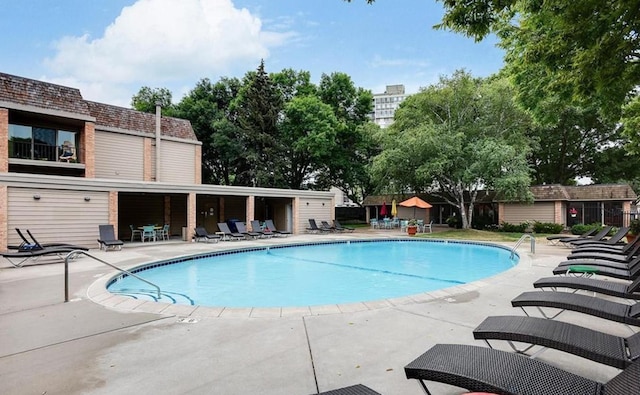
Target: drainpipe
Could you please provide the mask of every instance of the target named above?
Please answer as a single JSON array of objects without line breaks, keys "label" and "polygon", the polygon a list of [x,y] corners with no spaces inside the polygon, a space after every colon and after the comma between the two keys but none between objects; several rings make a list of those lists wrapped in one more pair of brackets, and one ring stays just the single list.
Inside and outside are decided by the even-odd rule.
[{"label": "drainpipe", "polygon": [[155,154],[156,182],[160,182],[161,165],[160,167],[161,160],[160,162],[161,154],[161,103],[158,99],[155,104],[156,104],[155,133],[155,139],[156,147]]}]

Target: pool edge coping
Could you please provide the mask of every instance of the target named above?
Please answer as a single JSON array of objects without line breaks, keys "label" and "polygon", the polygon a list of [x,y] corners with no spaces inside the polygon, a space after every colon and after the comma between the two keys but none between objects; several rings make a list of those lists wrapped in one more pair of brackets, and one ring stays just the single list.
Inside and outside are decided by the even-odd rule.
[{"label": "pool edge coping", "polygon": [[[527,263],[531,265],[532,261],[530,255],[515,252],[519,257],[518,264],[500,273],[475,281],[442,289],[399,297],[352,303],[290,307],[239,307],[183,305],[135,299],[111,293],[106,289],[122,272],[114,271],[107,273],[91,283],[86,292],[88,299],[95,303],[105,307],[123,312],[143,313],[194,318],[291,318],[307,316],[350,313],[383,309],[404,305],[416,304],[452,298],[470,292],[476,291],[488,285],[488,282],[506,276]],[[203,253],[186,255],[138,264],[128,270],[132,270],[168,261],[176,261],[192,258],[215,255],[255,248],[250,247],[218,251],[218,253]],[[467,240],[423,239],[418,241],[484,245],[512,250],[509,246],[497,243]],[[331,244],[346,242],[326,241],[325,242],[295,243],[277,246],[284,247],[311,244]],[[378,241],[409,240],[405,238],[392,239],[356,239],[355,242],[364,241],[373,242]]]}]

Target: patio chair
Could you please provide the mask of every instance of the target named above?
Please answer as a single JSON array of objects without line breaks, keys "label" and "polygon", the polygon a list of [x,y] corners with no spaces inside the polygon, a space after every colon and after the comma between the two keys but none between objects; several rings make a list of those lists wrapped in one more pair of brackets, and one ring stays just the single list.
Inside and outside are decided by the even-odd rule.
[{"label": "patio chair", "polygon": [[381,394],[361,384],[357,384],[359,385],[355,385],[338,389],[322,392],[316,395],[381,395]]},{"label": "patio chair", "polygon": [[637,238],[629,243],[623,244],[623,243],[612,245],[588,245],[580,246],[572,250],[571,255],[582,253],[610,253],[623,255],[627,255],[637,247],[640,243]]},{"label": "patio chair", "polygon": [[288,231],[278,230],[275,226],[274,221],[270,219],[266,219],[268,220],[265,220],[265,224],[266,228],[273,232],[277,235],[284,237],[285,237],[291,234],[292,233]]},{"label": "patio chair", "polygon": [[590,259],[605,260],[609,261],[620,262],[628,262],[632,260],[638,253],[640,249],[640,243],[636,243],[634,242],[631,246],[631,250],[622,250],[618,252],[614,251],[602,251],[602,250],[593,252],[589,251],[580,251],[567,255],[567,260]]},{"label": "patio chair", "polygon": [[211,234],[203,227],[196,227],[194,230],[194,240],[197,242],[203,241],[208,242],[213,240],[217,243],[221,238],[222,237],[216,234]]},{"label": "patio chair", "polygon": [[339,222],[338,220],[333,220],[334,227],[337,231],[344,232],[348,232],[350,233],[354,231],[355,229],[356,228],[342,226]]},{"label": "patio chair", "polygon": [[135,228],[134,225],[130,224],[129,226],[131,233],[131,242],[133,242],[136,235],[140,238],[141,242],[142,234],[142,230],[138,229]]},{"label": "patio chair", "polygon": [[478,346],[454,344],[437,344],[404,367],[407,379],[417,379],[427,395],[430,393],[424,381],[440,382],[472,391],[519,395],[556,395],[560,394],[583,395],[624,395],[640,393],[640,362],[633,363],[606,383],[602,383],[583,377],[536,359],[532,359],[522,355]]},{"label": "patio chair", "polygon": [[[638,277],[640,273],[640,264],[637,264],[637,259],[635,264],[631,266],[616,268],[604,265],[589,264],[573,265],[568,264],[566,265],[560,265],[553,269],[553,275],[576,275],[591,276],[596,275],[627,280],[632,280]],[[610,264],[615,264],[615,262],[610,262]]]},{"label": "patio chair", "polygon": [[245,239],[245,236],[239,233],[235,232],[231,232],[227,224],[227,223],[222,222],[224,223],[219,223],[217,224],[220,231],[224,234],[221,240],[236,240]]},{"label": "patio chair", "polygon": [[613,245],[620,244],[622,239],[625,238],[626,234],[628,233],[629,229],[628,227],[620,227],[616,233],[608,239],[604,240],[605,239],[597,240],[577,240],[569,243],[571,246],[578,247],[590,245]]},{"label": "patio chair", "polygon": [[[604,239],[606,237],[613,227],[611,226],[605,226],[605,227],[601,229],[598,233],[589,238],[588,241],[596,241]],[[560,242],[564,243],[566,247],[567,246],[570,247],[574,247],[574,243],[578,243],[586,240],[582,240],[574,237],[571,237],[566,240],[560,239]]]},{"label": "patio chair", "polygon": [[271,238],[274,234],[273,232],[267,229],[262,229],[259,220],[252,220],[251,223],[251,228],[252,232],[259,233],[260,233],[262,237]]},{"label": "patio chair", "polygon": [[328,232],[330,231],[322,227],[318,227],[316,222],[315,219],[308,219],[309,225],[309,227],[305,229],[310,233],[321,233]]},{"label": "patio chair", "polygon": [[156,239],[167,240],[169,240],[169,235],[170,225],[166,224],[160,229],[157,229],[156,232]]},{"label": "patio chair", "polygon": [[[607,299],[581,294],[561,292],[546,292],[533,291],[522,293],[511,301],[512,307],[519,307],[528,315],[524,307],[536,307],[543,317],[549,319],[554,319],[566,310],[578,312],[607,320],[635,326],[640,326],[640,304],[629,305],[612,301]],[[541,307],[559,309],[557,313],[550,315],[545,312]]]},{"label": "patio chair", "polygon": [[142,227],[141,237],[141,241],[144,242],[145,240],[152,241],[156,241],[156,232],[155,225],[146,225]]},{"label": "patio chair", "polygon": [[19,228],[14,228],[22,241],[19,246],[10,246],[7,248],[20,251],[30,251],[48,248],[63,247],[67,247],[75,249],[88,251],[88,248],[67,243],[61,243],[57,242],[51,243],[39,243],[28,228],[26,231],[29,236],[31,240],[27,239],[24,235]]},{"label": "patio chair", "polygon": [[633,300],[640,300],[640,279],[636,279],[632,283],[628,283],[589,278],[585,277],[558,276],[547,277],[536,280],[532,285],[536,288],[550,288],[554,290],[561,288],[573,289],[575,291],[580,290],[594,292],[616,297]]},{"label": "patio chair", "polygon": [[[640,332],[626,338],[609,334],[569,323],[534,317],[512,316],[489,316],[480,325],[473,330],[474,339],[483,340],[491,348],[490,340],[498,340],[507,341],[514,351],[525,355],[537,345],[543,347],[542,351],[547,348],[552,348],[621,369],[626,368],[640,356]],[[517,349],[513,342],[525,343],[530,345],[523,349]],[[539,355],[540,350],[533,355]]]},{"label": "patio chair", "polygon": [[[64,246],[47,247],[40,249],[22,251],[10,250],[11,251],[0,252],[0,255],[13,265],[15,267],[23,267],[26,262],[33,261],[37,261],[39,258],[49,256],[54,256],[63,261],[71,252],[81,250],[85,251],[89,249],[85,248],[76,248],[76,246],[68,245]],[[75,258],[74,254],[71,258]]]},{"label": "patio chair", "polygon": [[580,235],[576,237],[569,237],[566,235],[555,235],[547,236],[546,238],[550,243],[551,244],[555,245],[556,244],[562,240],[568,241],[573,239],[574,240],[585,239],[594,235],[598,230],[597,226]]},{"label": "patio chair", "polygon": [[251,232],[247,230],[246,225],[242,222],[236,222],[235,224],[237,229],[239,233],[245,236],[245,238],[249,238],[250,237],[254,239],[258,238],[262,235],[261,234],[256,232]]},{"label": "patio chair", "polygon": [[329,232],[334,232],[337,230],[329,224],[328,221],[321,221],[321,225],[320,227],[325,230]]},{"label": "patio chair", "polygon": [[103,249],[106,251],[110,249],[115,249],[122,250],[123,241],[116,239],[113,225],[109,224],[99,225],[99,239],[97,239],[99,245],[99,249]]},{"label": "patio chair", "polygon": [[432,233],[432,229],[433,221],[429,221],[431,222],[428,224],[423,224],[422,227],[422,231],[424,234],[427,230],[428,228],[429,233]]},{"label": "patio chair", "polygon": [[634,257],[631,261],[627,262],[616,262],[612,261],[591,259],[569,260],[560,262],[556,268],[567,268],[571,266],[581,265],[601,267],[606,267],[616,269],[624,269],[628,270],[636,266],[640,263],[640,257]]},{"label": "patio chair", "polygon": [[376,219],[370,219],[370,225],[372,229],[380,228],[379,227],[379,221]]}]

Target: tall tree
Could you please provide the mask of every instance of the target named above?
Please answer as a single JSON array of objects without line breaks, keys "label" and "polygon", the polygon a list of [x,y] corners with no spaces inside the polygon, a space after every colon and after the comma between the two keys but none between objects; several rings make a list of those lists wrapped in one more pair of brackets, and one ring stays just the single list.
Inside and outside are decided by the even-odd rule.
[{"label": "tall tree", "polygon": [[381,185],[392,185],[400,190],[427,191],[438,195],[460,210],[463,225],[466,229],[471,225],[474,205],[482,188],[496,190],[504,200],[531,200],[529,189],[530,179],[526,155],[530,152],[525,132],[529,126],[527,115],[516,105],[512,86],[505,79],[485,80],[473,78],[466,72],[459,71],[449,78],[442,77],[439,83],[426,88],[405,100],[397,111],[382,153],[374,161],[373,173]]},{"label": "tall tree", "polygon": [[190,120],[197,137],[202,143],[202,175],[204,183],[224,185],[230,185],[234,183],[238,164],[238,158],[242,156],[243,147],[238,140],[239,128],[233,121],[235,116],[230,109],[231,104],[238,94],[242,83],[236,78],[223,78],[214,84],[206,78],[199,81],[193,89],[181,100],[176,109],[177,116]]},{"label": "tall tree", "polygon": [[337,187],[347,194],[352,201],[357,202],[362,201],[362,192],[370,190],[371,184],[367,169],[377,148],[373,140],[370,136],[373,126],[367,126],[370,122],[369,116],[373,107],[373,96],[370,91],[357,87],[346,73],[336,72],[329,75],[322,74],[318,90],[318,94],[322,101],[331,107],[339,123],[336,136],[337,144],[330,161],[327,162],[325,170],[316,176],[316,187],[321,188]]},{"label": "tall tree", "polygon": [[172,103],[172,94],[170,90],[166,88],[152,88],[144,86],[132,97],[131,104],[132,108],[138,111],[149,113],[155,113],[157,104],[161,104],[161,111],[163,115],[170,116],[174,115],[174,106]]},{"label": "tall tree", "polygon": [[264,61],[262,61],[256,71],[246,75],[243,82],[243,86],[232,106],[237,115],[236,121],[243,133],[239,136],[246,151],[242,156],[236,179],[236,185],[273,187],[283,187],[285,184],[281,174],[273,170],[282,167],[283,148],[279,138],[279,133],[277,124],[283,105],[282,96],[265,70]]},{"label": "tall tree", "polygon": [[281,172],[285,175],[287,186],[296,189],[304,188],[315,174],[331,161],[337,145],[336,135],[338,127],[338,122],[330,106],[324,103],[317,96],[302,96],[294,98],[285,105],[283,121],[280,126],[281,132],[280,137],[286,152],[285,157],[287,161]]}]

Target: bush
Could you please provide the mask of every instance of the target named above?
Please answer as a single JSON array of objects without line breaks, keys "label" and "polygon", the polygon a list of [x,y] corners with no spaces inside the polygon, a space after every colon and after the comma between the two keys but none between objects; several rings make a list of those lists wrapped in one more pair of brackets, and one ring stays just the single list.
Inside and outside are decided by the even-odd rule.
[{"label": "bush", "polygon": [[596,228],[600,229],[601,225],[599,223],[596,223],[592,224],[577,224],[572,226],[571,229],[571,233],[575,235],[580,235],[592,229]]},{"label": "bush", "polygon": [[503,222],[500,227],[499,231],[503,232],[516,233],[524,233],[527,229],[529,225],[526,221],[518,225],[505,222]]},{"label": "bush", "polygon": [[564,228],[563,224],[551,223],[544,223],[536,221],[533,226],[533,230],[535,233],[550,234],[557,234],[562,232]]}]

